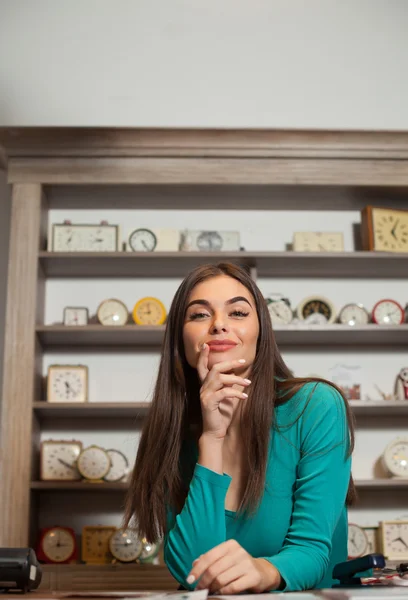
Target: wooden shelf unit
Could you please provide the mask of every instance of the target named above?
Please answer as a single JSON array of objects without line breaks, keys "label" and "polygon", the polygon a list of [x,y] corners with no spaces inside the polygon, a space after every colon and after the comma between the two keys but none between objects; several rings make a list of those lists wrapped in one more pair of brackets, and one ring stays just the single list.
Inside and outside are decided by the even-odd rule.
[{"label": "wooden shelf unit", "polygon": [[[12,206],[0,436],[2,457],[8,457],[0,462],[0,546],[26,546],[34,543],[38,533],[38,496],[60,490],[50,483],[38,482],[39,441],[43,420],[70,417],[109,417],[116,408],[118,417],[143,416],[148,407],[140,405],[124,406],[51,407],[37,401],[42,397],[42,355],[45,350],[101,347],[160,346],[165,328],[140,328],[133,326],[115,329],[94,325],[78,328],[44,324],[44,293],[46,279],[52,277],[164,277],[183,276],[192,266],[211,260],[232,260],[249,267],[252,276],[307,277],[404,278],[407,271],[407,255],[372,254],[365,252],[303,255],[291,252],[242,252],[234,254],[208,255],[192,253],[134,255],[129,253],[97,254],[63,254],[45,251],[50,202],[55,188],[77,190],[77,198],[73,201],[67,196],[57,205],[82,207],[87,189],[123,189],[127,206],[142,206],[129,190],[152,190],[153,208],[192,207],[195,191],[200,202],[206,199],[206,208],[320,209],[339,210],[359,209],[366,204],[408,206],[408,132],[396,132],[111,129],[63,128],[0,128],[0,145],[12,190]],[[408,346],[408,325],[382,328],[374,325],[355,329],[334,325],[329,327],[308,329],[282,328],[275,330],[280,345],[329,346],[381,344],[388,349]],[[406,484],[392,480],[370,481],[358,483],[361,489],[385,489],[390,486],[406,494]],[[116,493],[125,489],[116,486],[100,488],[78,482],[74,492],[92,490]],[[357,414],[384,415],[384,407],[374,404],[370,407],[355,407]],[[158,571],[153,571],[142,583],[146,589],[153,589]],[[405,407],[389,405],[390,414],[406,415]],[[161,190],[174,190],[168,197]],[[118,590],[119,580],[116,576],[114,587]]]}]

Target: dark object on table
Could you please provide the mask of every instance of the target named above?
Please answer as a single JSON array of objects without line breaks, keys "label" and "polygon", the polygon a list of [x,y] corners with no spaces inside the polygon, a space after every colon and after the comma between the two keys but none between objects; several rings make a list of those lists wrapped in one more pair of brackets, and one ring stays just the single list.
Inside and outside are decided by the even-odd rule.
[{"label": "dark object on table", "polygon": [[42,577],[42,570],[35,553],[32,548],[0,548],[0,592],[8,592],[12,590],[20,591],[24,593],[38,588]]},{"label": "dark object on table", "polygon": [[333,570],[333,579],[339,580],[339,584],[336,584],[332,587],[347,587],[362,586],[361,577],[356,574],[372,569],[384,569],[385,565],[385,557],[381,554],[369,554],[362,557],[337,564]]}]

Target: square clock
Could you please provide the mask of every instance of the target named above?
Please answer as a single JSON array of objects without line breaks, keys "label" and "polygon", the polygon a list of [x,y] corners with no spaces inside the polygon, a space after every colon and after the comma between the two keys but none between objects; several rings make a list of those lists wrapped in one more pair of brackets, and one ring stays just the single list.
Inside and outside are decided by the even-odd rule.
[{"label": "square clock", "polygon": [[76,403],[88,401],[88,367],[84,365],[50,365],[48,369],[47,396],[47,402],[53,402]]},{"label": "square clock", "polygon": [[88,308],[84,307],[65,307],[63,317],[63,324],[67,326],[83,326],[88,324],[89,315],[88,314]]}]

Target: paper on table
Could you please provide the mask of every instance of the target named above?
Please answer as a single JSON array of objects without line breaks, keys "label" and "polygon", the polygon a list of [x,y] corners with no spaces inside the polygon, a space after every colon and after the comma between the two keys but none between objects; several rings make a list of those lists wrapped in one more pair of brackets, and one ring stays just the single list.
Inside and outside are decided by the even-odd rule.
[{"label": "paper on table", "polygon": [[237,599],[242,600],[275,600],[278,598],[283,598],[286,600],[315,600],[319,597],[313,593],[301,592],[291,592],[279,593],[267,593],[248,594],[230,595],[214,595],[214,600],[218,599],[227,600]]},{"label": "paper on table", "polygon": [[208,589],[190,592],[165,592],[161,593],[145,591],[102,591],[76,592],[58,593],[58,598],[114,598],[124,600],[132,600],[144,598],[148,600],[165,600],[171,597],[171,600],[206,600],[208,595]]}]

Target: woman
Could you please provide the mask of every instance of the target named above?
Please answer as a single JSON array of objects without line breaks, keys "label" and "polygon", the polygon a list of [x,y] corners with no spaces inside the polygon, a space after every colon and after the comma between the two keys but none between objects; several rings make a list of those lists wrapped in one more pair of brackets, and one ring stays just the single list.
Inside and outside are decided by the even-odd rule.
[{"label": "woman", "polygon": [[355,496],[350,468],[354,440],[352,415],[345,399],[334,385],[319,379],[294,378],[282,358],[276,345],[266,304],[259,289],[244,270],[231,264],[199,266],[185,278],[175,295],[169,314],[157,381],[151,408],[143,430],[127,498],[123,526],[127,527],[133,517],[141,535],[153,543],[164,536],[164,558],[171,573],[186,590],[208,588],[212,593],[235,594],[244,591],[298,590],[331,586],[334,565],[347,559],[347,506]]}]

